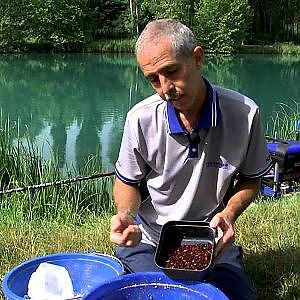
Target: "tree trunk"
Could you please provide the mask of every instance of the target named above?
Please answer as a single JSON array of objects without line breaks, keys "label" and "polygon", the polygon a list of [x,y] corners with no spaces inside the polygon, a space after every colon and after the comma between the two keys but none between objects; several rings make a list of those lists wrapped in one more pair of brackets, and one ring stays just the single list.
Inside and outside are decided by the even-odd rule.
[{"label": "tree trunk", "polygon": [[192,29],[193,29],[193,25],[195,10],[195,0],[189,0],[189,8],[188,15],[189,15],[188,22],[188,27]]},{"label": "tree trunk", "polygon": [[135,7],[136,22],[136,36],[140,35],[139,34],[139,17],[138,6],[136,2]]},{"label": "tree trunk", "polygon": [[131,17],[132,30],[132,34],[133,36],[134,21],[135,18],[134,17],[133,3],[132,0],[129,0],[129,4]]}]

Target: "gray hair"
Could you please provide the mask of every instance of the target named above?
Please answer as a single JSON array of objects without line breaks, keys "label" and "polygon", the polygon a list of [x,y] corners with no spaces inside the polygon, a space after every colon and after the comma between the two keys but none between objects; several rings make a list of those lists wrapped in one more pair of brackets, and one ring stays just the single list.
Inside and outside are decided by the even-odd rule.
[{"label": "gray hair", "polygon": [[136,43],[135,48],[136,55],[142,47],[148,43],[154,43],[158,44],[162,38],[169,38],[174,51],[176,56],[189,56],[197,45],[197,41],[193,33],[189,28],[178,21],[173,19],[160,19],[148,23],[140,35]]}]

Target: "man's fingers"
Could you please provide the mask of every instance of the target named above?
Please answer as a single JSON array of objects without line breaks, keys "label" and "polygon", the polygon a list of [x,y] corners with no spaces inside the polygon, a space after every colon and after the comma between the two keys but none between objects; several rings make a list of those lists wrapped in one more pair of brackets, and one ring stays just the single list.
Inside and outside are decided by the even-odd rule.
[{"label": "man's fingers", "polygon": [[118,245],[121,245],[125,243],[125,240],[122,234],[123,233],[117,232],[111,232],[110,234],[110,238],[111,242],[112,242]]},{"label": "man's fingers", "polygon": [[110,240],[114,243],[120,246],[127,247],[135,246],[136,244],[140,242],[141,238],[141,231],[138,225],[129,225],[126,229],[121,232],[115,231],[111,231],[110,236]]},{"label": "man's fingers", "polygon": [[235,240],[233,230],[230,230],[227,232],[219,238],[214,252],[214,256],[217,257],[221,255],[234,241]]},{"label": "man's fingers", "polygon": [[127,240],[125,246],[130,247],[137,245],[140,241],[142,237],[142,234],[140,229],[136,224],[134,227],[130,228],[131,230],[128,234]]},{"label": "man's fingers", "polygon": [[217,228],[219,224],[220,220],[219,216],[217,215],[215,215],[210,222],[210,227],[215,228]]},{"label": "man's fingers", "polygon": [[120,231],[122,227],[122,223],[120,219],[117,215],[113,215],[115,216],[112,216],[111,220],[110,224],[111,222],[111,232],[116,232]]},{"label": "man's fingers", "polygon": [[124,232],[125,237],[126,235],[126,241],[123,245],[129,247],[137,245],[140,242],[142,234],[141,235],[141,231],[138,225],[130,225]]}]

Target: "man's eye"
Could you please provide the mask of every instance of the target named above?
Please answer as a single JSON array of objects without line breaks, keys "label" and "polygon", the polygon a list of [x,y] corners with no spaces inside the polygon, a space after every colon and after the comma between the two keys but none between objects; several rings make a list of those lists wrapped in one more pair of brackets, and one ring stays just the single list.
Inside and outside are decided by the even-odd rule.
[{"label": "man's eye", "polygon": [[148,81],[152,83],[158,82],[159,80],[158,76],[147,76]]},{"label": "man's eye", "polygon": [[177,68],[171,68],[167,70],[166,73],[168,74],[172,74],[176,72],[177,72]]}]

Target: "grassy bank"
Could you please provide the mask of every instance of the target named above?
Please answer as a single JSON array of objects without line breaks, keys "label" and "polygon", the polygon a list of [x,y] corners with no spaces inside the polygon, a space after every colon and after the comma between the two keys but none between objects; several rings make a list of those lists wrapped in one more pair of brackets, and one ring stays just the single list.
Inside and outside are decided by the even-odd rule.
[{"label": "grassy bank", "polygon": [[[260,300],[288,299],[293,300],[300,298],[300,241],[299,237],[300,225],[300,194],[282,198],[281,200],[258,200],[241,216],[236,225],[237,235],[237,243],[243,246],[245,253],[245,267],[258,292]],[[113,254],[113,246],[109,240],[109,220],[111,213],[105,213],[98,215],[91,213],[77,220],[73,218],[67,220],[61,219],[55,220],[50,218],[37,220],[33,218],[28,220],[16,218],[11,210],[1,210],[0,235],[0,270],[1,278],[8,271],[18,264],[31,258],[46,254],[64,252],[84,252],[94,249],[102,253]]]},{"label": "grassy bank", "polygon": [[245,267],[251,279],[259,294],[259,299],[263,300],[272,299],[300,299],[300,239],[299,235],[300,229],[300,193],[293,196],[286,196],[279,200],[273,201],[268,200],[255,202],[238,220],[237,225],[237,243],[241,244],[245,252]]},{"label": "grassy bank", "polygon": [[[84,252],[94,249],[102,253],[113,254],[114,247],[109,240],[109,221],[114,209],[112,199],[112,177],[65,185],[53,186],[24,192],[1,195],[0,201],[0,278],[15,266],[31,258],[47,254],[63,252]],[[245,268],[258,292],[260,300],[286,299],[291,300],[300,299],[300,193],[286,196],[279,200],[265,199],[257,199],[238,220],[236,225],[237,237],[237,243],[243,246],[245,253]],[[62,175],[55,160],[44,161],[34,147],[28,148],[16,141],[12,142],[14,135],[9,129],[9,123],[0,123],[0,157],[1,175],[0,180],[1,190],[21,186],[53,181],[62,179]],[[279,112],[274,118],[273,126],[269,133],[278,132],[281,128],[293,135],[292,120],[299,117],[299,105],[295,109],[291,109],[292,114],[285,111],[286,119]],[[97,157],[90,157],[86,164],[78,173],[82,175],[90,175],[99,172],[101,165]],[[66,170],[64,176],[72,175],[72,170]]]},{"label": "grassy bank", "polygon": [[[250,54],[269,54],[292,55],[300,55],[300,45],[289,44],[285,43],[278,43],[271,45],[243,45],[236,47],[235,53]],[[121,52],[134,53],[135,41],[134,39],[128,39],[126,40],[102,40],[94,41],[86,45],[84,45],[82,51],[85,52],[90,52],[94,53],[103,52],[117,53]],[[211,52],[215,54],[214,49],[205,49],[206,54]]]},{"label": "grassy bank", "polygon": [[[111,193],[112,179],[110,176],[99,179],[89,180],[66,184],[54,184],[44,188],[32,188],[20,193],[10,193],[1,195],[0,202],[0,209],[10,213],[16,221],[22,220],[27,221],[33,219],[44,219],[44,218],[69,220],[78,219],[82,216],[91,212],[98,214],[112,209],[112,197]],[[22,143],[18,138],[18,130],[10,127],[9,121],[5,121],[0,124],[0,190],[8,190],[20,187],[29,187],[46,183],[55,183],[67,178],[81,177],[95,175],[101,173],[101,162],[98,155],[90,156],[80,169],[75,170],[70,166],[66,166],[63,172],[60,168],[54,154],[52,159],[47,161],[40,155],[40,150],[35,147],[33,142]],[[0,219],[5,217],[6,213]]]},{"label": "grassy bank", "polygon": [[134,53],[135,49],[135,39],[117,39],[115,40],[100,40],[94,41],[85,45],[84,45],[82,50],[83,52],[92,53]]},{"label": "grassy bank", "polygon": [[276,43],[272,45],[243,45],[239,47],[235,48],[237,52],[243,54],[270,54],[291,55],[300,55],[300,45],[297,45],[285,43]]},{"label": "grassy bank", "polygon": [[[39,52],[43,53],[52,52],[72,52],[95,53],[134,53],[135,49],[135,43],[136,39],[112,39],[108,40],[97,40],[84,44],[65,45],[56,50],[54,47],[48,44],[36,44],[32,43],[24,44],[18,47],[13,53],[26,53]],[[234,53],[249,54],[267,54],[290,55],[300,55],[300,45],[295,45],[291,43],[274,43],[276,44],[246,45],[241,45],[235,47]],[[205,49],[205,53],[219,54],[213,49]]]}]

